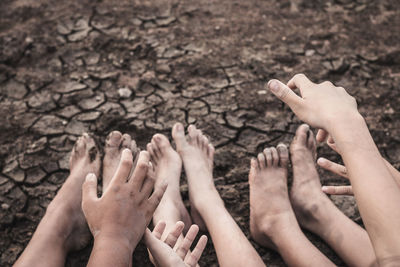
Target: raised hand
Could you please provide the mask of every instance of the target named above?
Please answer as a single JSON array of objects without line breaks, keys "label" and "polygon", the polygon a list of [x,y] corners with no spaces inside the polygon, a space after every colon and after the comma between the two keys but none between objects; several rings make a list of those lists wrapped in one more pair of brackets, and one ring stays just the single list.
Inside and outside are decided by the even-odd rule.
[{"label": "raised hand", "polygon": [[199,229],[197,225],[192,225],[189,229],[183,241],[178,246],[175,252],[173,249],[184,228],[184,224],[185,223],[178,221],[163,243],[160,239],[167,225],[162,221],[157,224],[152,232],[147,228],[144,237],[144,241],[153,257],[154,263],[158,267],[177,266],[181,266],[185,267],[188,266],[192,267],[196,266],[207,243],[207,238],[205,235],[201,236],[193,251],[189,251],[192,244],[195,239]]},{"label": "raised hand", "polygon": [[82,207],[90,229],[94,237],[94,247],[89,261],[89,265],[98,266],[130,266],[131,256],[137,244],[141,239],[148,224],[165,191],[166,186],[157,189],[151,195],[154,185],[154,179],[148,176],[149,160],[149,156],[147,152],[140,152],[138,162],[131,177],[130,175],[133,164],[132,154],[129,149],[125,149],[122,153],[120,162],[117,170],[109,185],[100,199],[97,195],[97,180],[95,174],[89,174],[83,186],[83,194]]}]

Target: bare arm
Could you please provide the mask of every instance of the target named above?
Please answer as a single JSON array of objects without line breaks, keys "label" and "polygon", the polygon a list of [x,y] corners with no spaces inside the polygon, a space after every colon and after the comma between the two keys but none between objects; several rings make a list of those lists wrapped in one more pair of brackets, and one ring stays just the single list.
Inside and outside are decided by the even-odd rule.
[{"label": "bare arm", "polygon": [[[357,110],[355,99],[349,95],[344,88],[336,87],[331,83],[314,84],[305,75],[296,75],[289,82],[287,86],[276,80],[270,81],[268,85],[273,93],[284,102],[289,105],[299,118],[313,126],[324,130],[330,134],[342,155],[356,197],[360,212],[372,243],[379,262],[389,263],[392,259],[399,260],[400,250],[400,211],[398,207],[400,202],[400,189],[397,185],[394,178],[384,162],[368,130],[366,123]],[[291,89],[300,88],[302,98],[296,95]]]}]

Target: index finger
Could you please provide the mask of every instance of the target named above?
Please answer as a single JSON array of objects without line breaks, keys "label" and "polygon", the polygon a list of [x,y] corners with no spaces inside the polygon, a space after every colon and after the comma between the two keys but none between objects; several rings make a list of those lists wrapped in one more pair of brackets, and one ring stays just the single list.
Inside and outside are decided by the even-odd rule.
[{"label": "index finger", "polygon": [[312,81],[311,81],[303,74],[296,74],[287,84],[288,87],[292,89],[296,89],[297,87],[300,91],[302,95],[303,94],[303,90],[311,87],[315,85]]}]

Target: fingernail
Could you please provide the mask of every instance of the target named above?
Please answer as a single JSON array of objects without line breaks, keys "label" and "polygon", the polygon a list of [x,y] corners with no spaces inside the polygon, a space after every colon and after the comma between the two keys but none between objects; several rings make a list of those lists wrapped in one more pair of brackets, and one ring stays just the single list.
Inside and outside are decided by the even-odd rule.
[{"label": "fingernail", "polygon": [[276,80],[272,80],[268,82],[268,86],[271,91],[275,93],[279,92],[279,85],[277,81]]},{"label": "fingernail", "polygon": [[327,162],[326,159],[321,157],[321,159],[320,157],[317,161],[317,163],[322,164],[326,163]]},{"label": "fingernail", "polygon": [[321,189],[324,193],[325,192],[327,191],[327,187],[326,186],[322,186]]}]

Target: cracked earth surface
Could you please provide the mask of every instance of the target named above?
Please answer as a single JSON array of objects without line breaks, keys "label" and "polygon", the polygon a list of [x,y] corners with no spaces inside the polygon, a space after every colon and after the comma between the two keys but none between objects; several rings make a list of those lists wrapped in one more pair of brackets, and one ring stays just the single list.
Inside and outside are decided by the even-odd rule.
[{"label": "cracked earth surface", "polygon": [[[328,79],[345,88],[358,99],[360,108],[383,155],[398,168],[400,164],[400,108],[399,104],[400,60],[400,3],[394,0],[262,1],[257,0],[161,1],[108,1],[2,0],[0,7],[0,266],[9,266],[14,262],[31,237],[47,206],[67,176],[69,152],[78,136],[85,130],[95,136],[99,144],[103,144],[108,131],[117,130],[131,134],[142,149],[157,131],[169,136],[172,125],[178,121],[187,125],[192,123],[205,132],[216,146],[215,167],[215,181],[228,209],[245,233],[249,237],[248,219],[249,211],[247,178],[249,159],[264,147],[282,142],[289,143],[299,122],[286,107],[265,90],[265,83],[271,78],[288,79],[296,73],[303,72],[318,83]],[[362,225],[353,197],[336,197],[332,200],[349,216]],[[252,243],[269,266],[284,266],[279,255]],[[67,266],[84,266],[90,253],[90,247],[68,256]],[[344,263],[317,237],[307,233],[312,242],[339,266]],[[210,241],[199,264],[206,266],[217,266],[216,256]],[[140,245],[134,255],[134,263],[140,266],[150,266],[145,248]],[[346,181],[321,171],[324,184],[342,183]],[[336,155],[324,147],[319,147],[317,152],[333,160],[339,160]],[[184,200],[188,204],[187,186],[183,182],[181,189]]]}]

